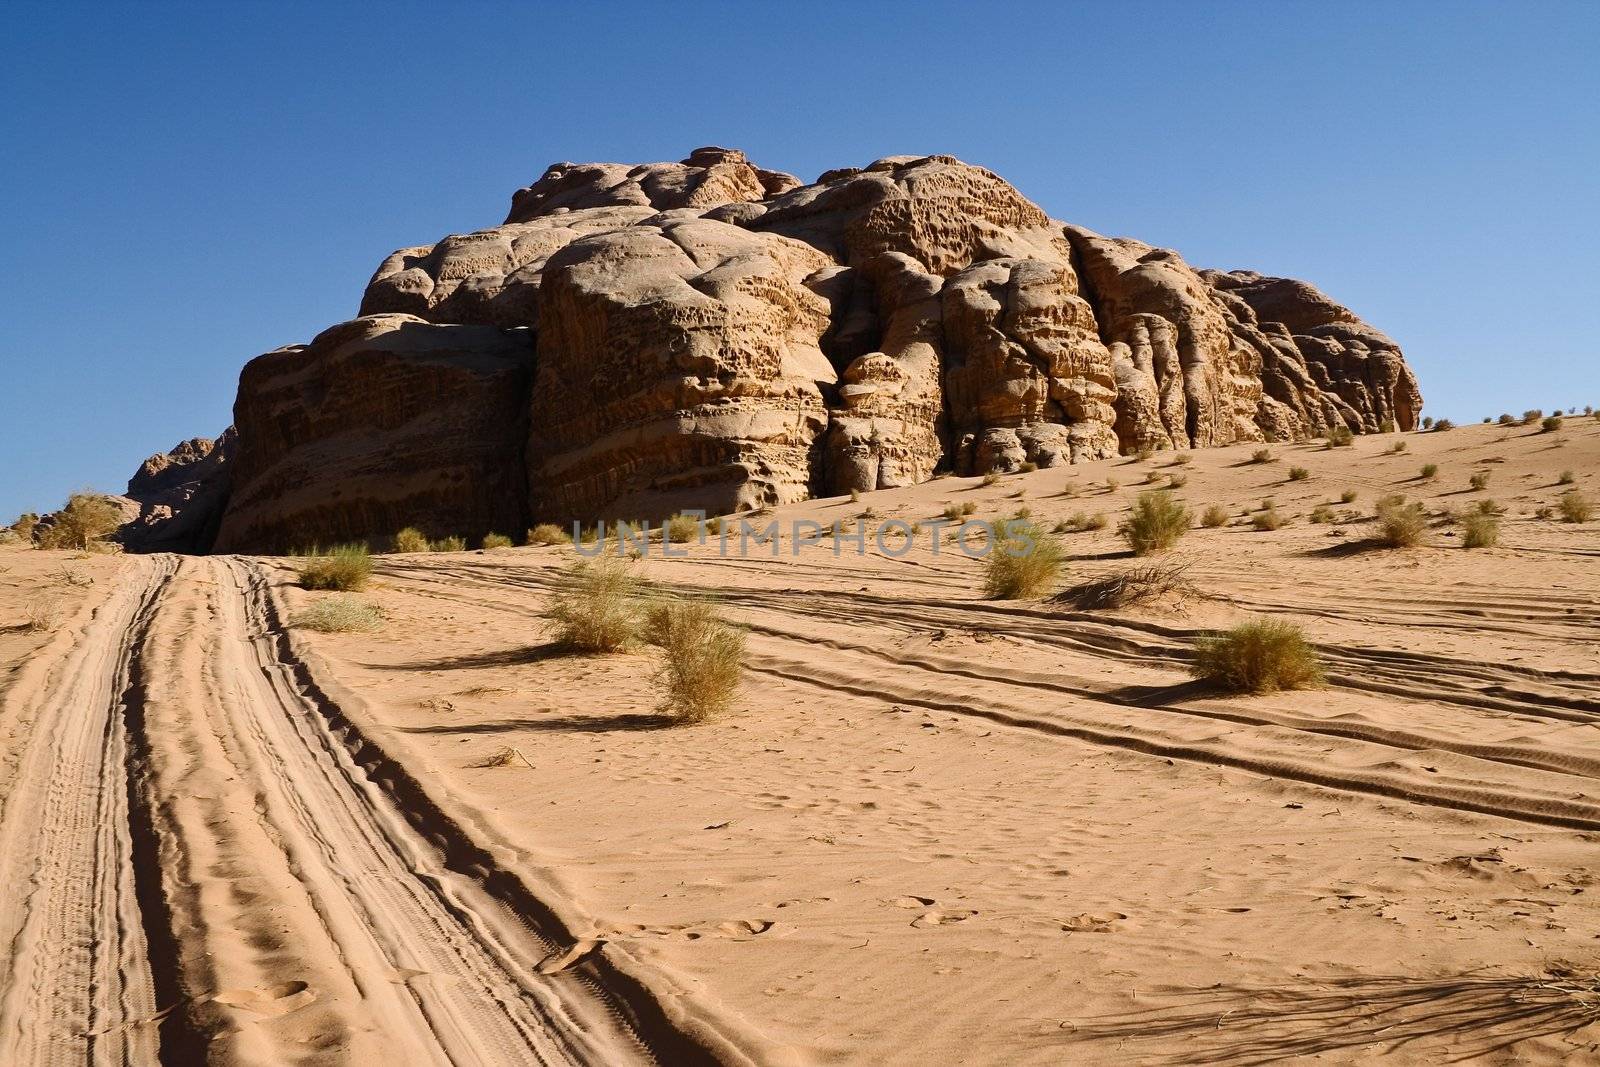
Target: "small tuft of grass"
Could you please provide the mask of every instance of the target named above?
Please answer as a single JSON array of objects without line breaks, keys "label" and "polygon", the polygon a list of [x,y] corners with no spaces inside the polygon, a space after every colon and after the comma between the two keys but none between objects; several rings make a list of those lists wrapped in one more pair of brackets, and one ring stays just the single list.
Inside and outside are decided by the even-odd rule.
[{"label": "small tuft of grass", "polygon": [[1311,473],[1307,468],[1295,466],[1297,467],[1291,467],[1288,473],[1288,481],[1303,481],[1309,479]]},{"label": "small tuft of grass", "polygon": [[31,632],[38,633],[53,631],[59,624],[61,613],[60,601],[53,597],[39,597],[31,600],[24,606],[24,615],[27,629]]},{"label": "small tuft of grass", "polygon": [[663,694],[658,711],[684,724],[704,722],[724,714],[730,708],[740,684],[745,643],[745,632],[725,623],[711,604],[697,601],[671,601],[654,607],[650,614],[650,637],[663,649],[664,660],[654,679]]},{"label": "small tuft of grass", "polygon": [[322,633],[349,632],[370,632],[381,628],[384,620],[382,612],[373,605],[353,597],[333,597],[320,600],[293,616],[290,621],[293,626]]},{"label": "small tuft of grass", "polygon": [[1472,491],[1483,491],[1488,487],[1490,480],[1490,472],[1477,472],[1470,476],[1469,481],[1469,485]]},{"label": "small tuft of grass", "polygon": [[1170,475],[1167,488],[1172,489],[1178,489],[1186,486],[1188,479],[1186,474],[1180,473],[1174,473]]},{"label": "small tuft of grass", "polygon": [[992,486],[998,483],[1000,476],[997,472],[991,471],[983,475],[980,484],[985,487]]},{"label": "small tuft of grass", "polygon": [[1500,528],[1499,520],[1493,514],[1478,512],[1467,515],[1462,521],[1463,546],[1468,549],[1492,547],[1498,543]]},{"label": "small tuft of grass", "polygon": [[1327,436],[1327,448],[1353,447],[1354,439],[1354,433],[1346,426],[1341,425],[1333,428]]},{"label": "small tuft of grass", "polygon": [[1256,530],[1265,532],[1276,531],[1288,522],[1286,518],[1276,511],[1275,506],[1269,505],[1253,516],[1251,522]]},{"label": "small tuft of grass", "polygon": [[513,540],[508,536],[491,532],[483,537],[481,544],[483,549],[488,550],[506,549],[513,547]]},{"label": "small tuft of grass", "polygon": [[1313,508],[1307,519],[1314,524],[1332,524],[1335,520],[1335,514],[1331,506],[1324,504],[1320,504]]},{"label": "small tuft of grass", "polygon": [[1250,462],[1254,464],[1263,464],[1275,462],[1277,458],[1270,449],[1264,448],[1253,451]]},{"label": "small tuft of grass", "polygon": [[1058,581],[1065,558],[1060,543],[1037,524],[1020,518],[994,522],[995,539],[985,560],[984,593],[990,599],[1013,600],[1035,599],[1051,592]]},{"label": "small tuft of grass", "polygon": [[414,527],[406,527],[394,534],[391,540],[391,551],[398,553],[418,553],[428,551],[429,547],[428,540],[422,532]]},{"label": "small tuft of grass", "polygon": [[1187,597],[1199,594],[1188,576],[1193,564],[1187,561],[1153,563],[1137,566],[1111,576],[1080,583],[1063,592],[1059,598],[1082,610],[1121,609],[1146,604],[1168,596]]},{"label": "small tuft of grass", "polygon": [[357,591],[365,587],[371,575],[372,561],[367,546],[360,544],[337,546],[325,554],[313,555],[303,560],[298,569],[298,579],[301,586],[309,590]]},{"label": "small tuft of grass", "polygon": [[698,520],[694,516],[678,514],[671,517],[664,526],[664,535],[667,540],[673,543],[687,543],[696,539],[699,535],[700,525]]},{"label": "small tuft of grass", "polygon": [[1408,442],[1403,440],[1399,440],[1392,445],[1389,452],[1396,455],[1405,453],[1408,449]]},{"label": "small tuft of grass", "polygon": [[641,628],[640,598],[643,584],[633,569],[617,557],[607,555],[591,560],[577,560],[563,573],[561,587],[553,597],[548,611],[555,640],[574,652],[607,653],[620,650],[635,640]]},{"label": "small tuft of grass", "polygon": [[1401,499],[1386,498],[1379,506],[1377,516],[1379,530],[1378,539],[1380,543],[1392,548],[1414,547],[1424,543],[1427,537],[1427,514],[1421,502],[1406,503]]},{"label": "small tuft of grass", "polygon": [[534,526],[528,531],[525,543],[531,546],[549,546],[570,543],[571,535],[557,525],[549,523],[542,523]]},{"label": "small tuft of grass", "polygon": [[1340,502],[1344,504],[1349,504],[1354,502],[1358,497],[1358,492],[1354,490],[1348,489],[1340,493]]},{"label": "small tuft of grass", "polygon": [[1213,504],[1206,509],[1201,518],[1201,525],[1207,528],[1215,528],[1223,526],[1228,522],[1229,512],[1222,506]]},{"label": "small tuft of grass", "polygon": [[1148,491],[1140,494],[1129,514],[1119,526],[1119,532],[1139,557],[1171,549],[1190,527],[1192,519],[1190,512],[1183,504],[1166,493],[1158,491]]},{"label": "small tuft of grass", "polygon": [[849,494],[849,498],[852,503],[858,503],[862,497],[859,489],[852,489]]},{"label": "small tuft of grass", "polygon": [[1421,469],[1420,474],[1421,479],[1431,481],[1437,477],[1439,470],[1438,464],[1425,464]]},{"label": "small tuft of grass", "polygon": [[1592,519],[1595,506],[1578,490],[1569,490],[1558,497],[1557,508],[1564,523],[1586,523]]},{"label": "small tuft of grass", "polygon": [[1202,638],[1197,642],[1191,673],[1198,679],[1235,693],[1262,693],[1310,688],[1320,685],[1325,680],[1319,657],[1298,626],[1284,621],[1264,620],[1240,624],[1225,632]]}]

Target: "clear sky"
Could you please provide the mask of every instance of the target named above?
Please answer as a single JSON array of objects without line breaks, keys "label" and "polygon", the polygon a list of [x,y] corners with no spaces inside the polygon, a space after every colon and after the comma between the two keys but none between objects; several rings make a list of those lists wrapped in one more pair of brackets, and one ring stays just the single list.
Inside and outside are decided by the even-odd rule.
[{"label": "clear sky", "polygon": [[1600,402],[1600,5],[1588,3],[953,3],[492,3],[31,5],[11,0],[0,36],[0,515],[54,506],[74,487],[119,490],[145,455],[227,426],[239,368],[249,358],[354,315],[366,279],[389,250],[500,222],[512,192],[557,160],[675,161],[702,143],[742,147],[758,163],[813,179],[821,170],[900,153],[949,153],[996,170],[1056,218],[1178,249],[1193,264],[1307,278],[1399,341],[1420,375],[1429,413],[1462,421],[1524,408]]}]

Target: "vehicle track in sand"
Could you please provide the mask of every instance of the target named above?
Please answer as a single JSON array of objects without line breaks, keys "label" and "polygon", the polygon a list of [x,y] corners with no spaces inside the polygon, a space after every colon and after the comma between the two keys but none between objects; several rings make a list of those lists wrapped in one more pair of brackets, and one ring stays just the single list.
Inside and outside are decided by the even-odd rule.
[{"label": "vehicle track in sand", "polygon": [[0,816],[0,1061],[11,1067],[184,1063],[574,1064],[652,1062],[662,1046],[685,1053],[681,1035],[641,1031],[639,999],[614,996],[561,931],[539,929],[540,903],[447,818],[397,787],[395,769],[324,694],[292,650],[260,567],[245,559],[130,558],[93,616],[42,652],[8,692],[1,723],[8,739]]}]

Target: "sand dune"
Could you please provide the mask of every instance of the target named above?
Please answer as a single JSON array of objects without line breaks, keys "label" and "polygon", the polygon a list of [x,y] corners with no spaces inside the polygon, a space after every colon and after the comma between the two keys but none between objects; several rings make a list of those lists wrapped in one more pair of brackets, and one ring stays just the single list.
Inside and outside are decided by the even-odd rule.
[{"label": "sand dune", "polygon": [[[835,552],[831,540],[780,557],[722,558],[709,544],[637,564],[654,583],[717,602],[749,635],[737,713],[702,726],[670,727],[656,712],[651,651],[578,658],[551,646],[544,615],[571,548],[382,557],[369,599],[387,618],[375,633],[310,634],[287,624],[310,601],[283,560],[3,553],[1,628],[60,564],[95,569],[50,639],[5,632],[3,736],[4,1062],[140,1062],[157,1045],[225,1062],[1269,1063],[1274,1061],[1579,1063],[1600,1056],[1595,993],[1600,879],[1600,526],[1533,517],[1569,486],[1600,500],[1600,421],[1574,418],[1556,435],[1521,426],[1358,438],[1352,448],[1278,444],[1274,463],[1251,463],[1253,446],[1115,460],[999,479],[956,479],[779,509],[774,518],[930,521],[952,501],[992,516],[1026,506],[1045,523],[1103,511],[1108,529],[1063,534],[1071,583],[1129,567],[1115,521],[1139,489],[1181,474],[1185,501],[1226,506],[1231,522],[1182,539],[1196,593],[1128,611],[981,599],[978,562],[922,538],[905,558]],[[1299,622],[1324,657],[1325,689],[1226,698],[1191,680],[1186,668],[1196,636],[1259,615]],[[1506,508],[1498,547],[1470,550],[1441,518],[1430,546],[1393,551],[1369,545],[1373,502],[1391,492],[1462,510],[1490,497]],[[1271,496],[1289,524],[1261,533],[1241,514]]]}]

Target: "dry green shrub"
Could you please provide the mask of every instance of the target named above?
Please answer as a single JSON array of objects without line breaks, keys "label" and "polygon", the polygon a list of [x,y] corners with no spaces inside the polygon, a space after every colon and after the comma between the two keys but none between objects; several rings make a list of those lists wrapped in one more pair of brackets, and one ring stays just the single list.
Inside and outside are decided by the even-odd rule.
[{"label": "dry green shrub", "polygon": [[1434,432],[1445,432],[1455,429],[1455,424],[1449,418],[1443,418],[1436,421],[1433,427]]},{"label": "dry green shrub", "polygon": [[985,563],[984,592],[991,599],[1013,600],[1038,598],[1051,592],[1058,580],[1065,556],[1059,542],[1038,525],[1023,519],[999,519],[992,524],[994,535]]},{"label": "dry green shrub", "polygon": [[672,543],[687,543],[698,538],[700,530],[700,522],[696,517],[683,514],[676,514],[669,519],[663,528],[665,538]]},{"label": "dry green shrub", "polygon": [[1119,526],[1118,531],[1138,556],[1167,551],[1189,530],[1192,520],[1190,512],[1182,503],[1166,493],[1158,491],[1148,491],[1140,494],[1129,514]]},{"label": "dry green shrub", "polygon": [[482,548],[486,550],[493,550],[511,548],[514,543],[509,536],[496,533],[488,533],[482,539]]},{"label": "dry green shrub", "polygon": [[1427,538],[1427,514],[1421,502],[1406,503],[1401,499],[1386,498],[1377,509],[1378,541],[1391,548],[1412,547],[1423,544]]},{"label": "dry green shrub", "polygon": [[1000,479],[1000,475],[996,472],[991,471],[983,475],[981,481],[981,485],[987,487],[996,484]]},{"label": "dry green shrub", "polygon": [[1508,413],[1502,413],[1497,420],[1498,424],[1502,426],[1511,426],[1517,423],[1516,417]]},{"label": "dry green shrub", "polygon": [[571,535],[557,525],[549,523],[542,523],[534,526],[527,533],[526,544],[530,545],[549,546],[565,544],[571,542]]},{"label": "dry green shrub", "polygon": [[1109,518],[1103,513],[1095,513],[1088,516],[1081,525],[1081,529],[1088,531],[1098,531],[1106,529],[1109,524]]},{"label": "dry green shrub", "polygon": [[1256,530],[1266,532],[1275,531],[1286,525],[1289,520],[1275,509],[1275,506],[1269,505],[1251,517],[1251,524]]},{"label": "dry green shrub", "polygon": [[1172,462],[1174,465],[1185,466],[1193,462],[1193,455],[1188,452],[1179,452],[1173,457]]},{"label": "dry green shrub", "polygon": [[427,539],[421,531],[414,527],[407,527],[394,534],[391,540],[391,548],[394,553],[417,553],[429,551],[429,544]]},{"label": "dry green shrub", "polygon": [[1530,425],[1541,420],[1543,413],[1542,409],[1530,409],[1525,411],[1521,420],[1523,425]]},{"label": "dry green shrub", "polygon": [[1150,460],[1156,451],[1152,445],[1142,445],[1136,450],[1135,457],[1137,461],[1144,462]]},{"label": "dry green shrub", "polygon": [[1354,446],[1354,433],[1346,426],[1341,425],[1333,428],[1327,436],[1327,448]]},{"label": "dry green shrub", "polygon": [[1210,505],[1201,517],[1201,525],[1207,528],[1221,527],[1227,523],[1230,514],[1225,508],[1219,505]]},{"label": "dry green shrub", "polygon": [[60,601],[54,597],[39,597],[28,601],[24,608],[24,612],[27,629],[33,633],[53,631],[59,623],[61,614]]},{"label": "dry green shrub", "polygon": [[1314,524],[1332,524],[1335,520],[1335,514],[1331,506],[1324,504],[1320,504],[1313,508],[1307,520]]},{"label": "dry green shrub", "polygon": [[1146,472],[1144,480],[1145,484],[1154,484],[1161,481],[1165,475],[1159,470],[1153,469]]},{"label": "dry green shrub", "polygon": [[24,543],[31,541],[34,530],[39,521],[39,517],[36,513],[26,512],[21,514],[15,522],[10,526],[10,530]]},{"label": "dry green shrub", "polygon": [[1471,490],[1476,491],[1483,491],[1488,487],[1490,480],[1490,476],[1489,472],[1477,472],[1470,476],[1469,483]]},{"label": "dry green shrub", "polygon": [[1576,478],[1575,474],[1571,469],[1561,471],[1557,480],[1557,484],[1562,485],[1572,485],[1576,483]]},{"label": "dry green shrub", "polygon": [[1258,464],[1263,464],[1276,461],[1276,457],[1270,449],[1263,448],[1253,451],[1251,458],[1251,463]]},{"label": "dry green shrub", "polygon": [[1561,430],[1564,424],[1564,420],[1560,416],[1553,415],[1543,418],[1541,425],[1541,433],[1552,433]]},{"label": "dry green shrub", "polygon": [[1083,582],[1064,591],[1058,598],[1082,610],[1119,609],[1143,605],[1169,597],[1185,598],[1198,595],[1198,591],[1188,576],[1193,564],[1188,561],[1155,562],[1137,566],[1108,577]]},{"label": "dry green shrub", "polygon": [[1498,543],[1500,527],[1498,518],[1491,513],[1477,512],[1468,515],[1462,520],[1463,546],[1469,549],[1492,547]]},{"label": "dry green shrub", "polygon": [[1303,481],[1309,479],[1311,473],[1307,468],[1295,466],[1297,467],[1291,467],[1288,473],[1288,481]]},{"label": "dry green shrub", "polygon": [[851,489],[849,495],[850,502],[855,503],[859,502],[861,498],[861,492],[857,489]]},{"label": "dry green shrub", "polygon": [[1105,485],[1107,492],[1116,492],[1120,487],[1120,481],[1114,477],[1109,477],[1105,479]]},{"label": "dry green shrub", "polygon": [[298,567],[298,579],[301,586],[309,590],[357,591],[365,587],[371,575],[373,561],[365,544],[350,544],[336,547],[324,554],[313,554],[304,559]]},{"label": "dry green shrub", "polygon": [[1340,493],[1340,502],[1346,504],[1352,503],[1357,499],[1359,494],[1354,490],[1347,489]]},{"label": "dry green shrub", "polygon": [[650,613],[651,640],[663,649],[664,660],[654,679],[663,692],[659,710],[681,723],[703,722],[725,713],[731,705],[741,680],[745,638],[744,632],[723,622],[712,605],[702,602],[674,601],[655,606]]},{"label": "dry green shrub", "polygon": [[296,627],[325,633],[340,632],[369,632],[379,629],[383,625],[384,617],[381,611],[373,605],[353,597],[332,597],[317,601],[291,618],[291,624]]},{"label": "dry green shrub", "polygon": [[1240,624],[1225,632],[1202,638],[1198,641],[1191,673],[1197,678],[1232,692],[1259,693],[1315,687],[1324,681],[1319,657],[1298,626],[1282,621],[1264,620]]},{"label": "dry green shrub", "polygon": [[449,536],[431,542],[429,548],[430,552],[462,552],[466,550],[466,540],[459,536]]},{"label": "dry green shrub", "polygon": [[1395,442],[1389,450],[1391,454],[1400,454],[1405,453],[1408,449],[1408,442],[1401,440]]},{"label": "dry green shrub", "polygon": [[1424,480],[1432,480],[1437,477],[1439,469],[1437,464],[1430,463],[1423,466],[1420,471],[1420,477]]},{"label": "dry green shrub", "polygon": [[1186,474],[1180,473],[1174,473],[1169,476],[1168,489],[1178,489],[1186,486],[1188,479]]},{"label": "dry green shrub", "polygon": [[1587,523],[1593,517],[1594,505],[1578,490],[1569,490],[1558,498],[1557,507],[1563,521],[1567,523]]},{"label": "dry green shrub", "polygon": [[592,560],[577,560],[563,573],[560,587],[553,597],[548,612],[556,642],[575,652],[604,653],[620,650],[636,639],[642,625],[640,597],[644,588],[640,579],[628,563],[607,554]]},{"label": "dry green shrub", "polygon": [[1025,461],[1020,464],[1018,469],[1020,473],[1031,473],[1040,469],[1036,461]]},{"label": "dry green shrub", "polygon": [[118,528],[123,522],[122,513],[112,502],[103,496],[90,493],[73,493],[64,508],[53,516],[53,524],[40,535],[37,541],[38,547],[46,549],[74,549],[86,551]]}]

